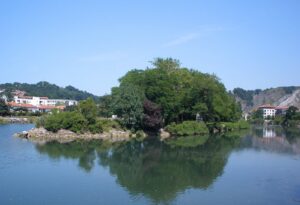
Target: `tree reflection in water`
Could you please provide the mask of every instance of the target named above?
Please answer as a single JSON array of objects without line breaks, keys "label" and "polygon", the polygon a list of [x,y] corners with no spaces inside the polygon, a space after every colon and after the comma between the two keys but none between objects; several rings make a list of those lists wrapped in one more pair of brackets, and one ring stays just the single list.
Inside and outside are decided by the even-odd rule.
[{"label": "tree reflection in water", "polygon": [[226,164],[228,156],[234,147],[237,147],[240,142],[240,137],[224,136],[222,137],[211,137],[202,145],[189,147],[171,146],[155,140],[140,142],[133,141],[121,144],[116,144],[110,145],[98,141],[88,142],[75,142],[64,144],[53,142],[42,145],[36,145],[37,150],[42,154],[46,154],[53,159],[65,158],[78,159],[78,166],[89,172],[95,165],[96,158],[98,159],[99,165],[104,167],[108,167],[111,174],[117,178],[117,182],[123,187],[127,189],[130,194],[135,196],[140,195],[146,196],[156,203],[161,202],[168,202],[175,198],[179,193],[191,188],[206,189],[213,184],[217,177],[221,175]]}]

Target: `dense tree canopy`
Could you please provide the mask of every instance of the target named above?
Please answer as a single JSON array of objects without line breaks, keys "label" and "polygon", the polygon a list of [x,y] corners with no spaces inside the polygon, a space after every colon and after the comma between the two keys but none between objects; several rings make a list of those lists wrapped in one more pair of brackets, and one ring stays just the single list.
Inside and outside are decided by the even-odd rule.
[{"label": "dense tree canopy", "polygon": [[144,96],[142,92],[136,87],[132,85],[126,85],[119,88],[116,88],[112,90],[113,99],[112,100],[112,108],[115,114],[122,117],[124,123],[127,127],[135,129],[140,128],[143,116],[143,101],[145,97]]},{"label": "dense tree canopy", "polygon": [[171,58],[165,59],[158,58],[152,63],[153,67],[145,70],[130,70],[125,76],[120,79],[120,86],[112,89],[112,98],[117,100],[123,106],[129,103],[133,103],[132,98],[128,97],[124,98],[124,92],[131,92],[131,96],[137,95],[143,97],[135,98],[135,103],[139,107],[132,106],[126,107],[130,110],[123,112],[118,111],[119,115],[124,117],[129,111],[140,116],[142,104],[144,100],[157,104],[161,109],[164,125],[173,122],[181,122],[187,120],[194,120],[198,112],[205,121],[234,121],[240,118],[241,112],[239,106],[231,95],[228,94],[224,86],[215,75],[206,74],[198,71],[181,67],[179,61]]}]

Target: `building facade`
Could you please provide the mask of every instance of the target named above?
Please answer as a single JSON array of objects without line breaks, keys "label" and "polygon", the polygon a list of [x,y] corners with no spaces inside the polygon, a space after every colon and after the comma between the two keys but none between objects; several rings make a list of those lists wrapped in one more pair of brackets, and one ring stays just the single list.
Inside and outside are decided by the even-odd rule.
[{"label": "building facade", "polygon": [[264,119],[269,118],[273,118],[277,115],[284,115],[286,111],[289,108],[287,107],[267,105],[263,105],[258,107],[259,110],[262,110],[263,117]]},{"label": "building facade", "polygon": [[17,104],[27,104],[35,106],[71,106],[76,105],[79,103],[75,100],[61,99],[49,99],[48,97],[44,97],[26,96],[14,96],[14,102]]},{"label": "building facade", "polygon": [[16,110],[25,109],[31,112],[48,112],[54,109],[62,110],[66,108],[64,107],[76,105],[79,103],[75,100],[59,99],[50,99],[47,97],[24,96],[14,96],[14,101],[6,103],[10,106],[11,110]]}]

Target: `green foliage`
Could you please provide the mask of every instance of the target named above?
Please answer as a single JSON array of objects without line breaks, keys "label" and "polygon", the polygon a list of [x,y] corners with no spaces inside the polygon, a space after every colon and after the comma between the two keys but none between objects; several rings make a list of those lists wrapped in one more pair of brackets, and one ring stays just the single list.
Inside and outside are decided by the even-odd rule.
[{"label": "green foliage", "polygon": [[99,124],[100,122],[103,130],[104,131],[106,131],[107,132],[111,130],[111,129],[115,129],[120,130],[122,129],[122,127],[119,122],[115,120],[105,119],[97,119],[97,121]]},{"label": "green foliage", "polygon": [[112,96],[110,95],[104,95],[99,98],[98,109],[98,115],[102,117],[108,118],[112,116],[113,114],[112,107],[111,109],[112,100]]},{"label": "green foliage", "polygon": [[246,121],[245,120],[241,120],[237,122],[239,127],[239,129],[249,129],[250,128],[250,124]]},{"label": "green foliage", "polygon": [[3,99],[0,99],[0,116],[6,116],[10,114],[9,107],[8,107]]},{"label": "green foliage", "polygon": [[5,89],[5,90],[4,94],[6,95],[10,98],[12,98],[11,93],[12,91],[17,90],[25,91],[27,95],[36,96],[46,96],[50,98],[57,99],[61,98],[65,99],[84,100],[90,97],[94,99],[94,100],[98,100],[98,97],[88,92],[79,90],[71,86],[68,86],[64,88],[58,86],[54,84],[51,84],[47,82],[43,81],[36,84],[18,83],[12,83],[0,84],[0,89]]},{"label": "green foliage", "polygon": [[245,90],[241,88],[235,88],[233,91],[234,95],[240,98],[245,101],[246,101],[247,105],[249,106],[253,106],[253,97],[256,93],[257,94],[262,90]]},{"label": "green foliage", "polygon": [[263,119],[263,110],[261,109],[256,109],[258,110],[254,111],[251,117],[253,120],[258,119]]},{"label": "green foliage", "polygon": [[275,125],[282,125],[283,121],[284,121],[284,117],[279,115],[276,115],[273,121]]},{"label": "green foliage", "polygon": [[70,111],[60,112],[57,110],[53,110],[51,115],[41,117],[36,123],[36,127],[45,127],[48,131],[56,132],[61,129],[65,129],[70,130],[74,132],[79,133],[88,131],[94,134],[98,133],[102,133],[104,131],[108,131],[113,128],[119,129],[121,127],[119,123],[115,121],[109,120],[97,119],[97,108],[95,103],[92,98],[88,98],[88,99],[79,103],[80,104]]},{"label": "green foliage", "polygon": [[88,125],[88,130],[92,133],[94,134],[98,133],[102,133],[104,128],[103,127],[103,123],[99,120],[98,120],[93,124]]},{"label": "green foliage", "polygon": [[[236,103],[234,98],[226,90],[224,86],[215,75],[205,74],[198,71],[180,67],[179,61],[171,58],[164,59],[159,58],[152,61],[153,67],[145,70],[133,70],[128,72],[125,76],[120,79],[120,87],[112,89],[112,95],[114,107],[113,111],[125,120],[127,125],[129,124],[135,127],[140,127],[140,119],[142,115],[141,106],[144,98],[158,105],[161,109],[163,121],[167,125],[173,122],[177,123],[189,120],[194,120],[199,113],[204,121],[235,121],[241,118],[241,111],[240,106]],[[132,122],[128,123],[128,119],[133,118],[126,116],[129,113],[135,113],[134,118],[139,118]],[[127,102],[131,99],[136,99],[132,102]]]},{"label": "green foliage", "polygon": [[285,119],[288,120],[297,120],[299,118],[300,120],[299,116],[300,116],[298,112],[297,114],[298,108],[294,106],[290,106],[286,112],[286,114]]},{"label": "green foliage", "polygon": [[287,127],[296,127],[296,126],[300,125],[300,113],[298,112],[298,108],[294,106],[290,106],[286,112],[286,114],[283,121],[283,125]]},{"label": "green foliage", "polygon": [[248,129],[250,126],[248,122],[243,120],[236,122],[224,122],[220,123],[221,128],[225,131],[231,131],[244,129]]},{"label": "green foliage", "polygon": [[132,85],[125,85],[127,86],[122,86],[118,88],[114,88],[112,91],[112,107],[114,111],[114,113],[121,117],[123,122],[125,126],[131,129],[137,129],[141,127],[141,123],[143,118],[143,106],[144,96],[142,92],[136,87]]},{"label": "green foliage", "polygon": [[80,101],[78,106],[77,107],[78,110],[84,117],[88,122],[90,124],[95,124],[97,115],[97,108],[95,103],[92,98],[90,98],[86,99],[88,100]]},{"label": "green foliage", "polygon": [[199,135],[208,134],[209,132],[209,131],[205,123],[204,122],[188,121],[184,121],[183,123],[177,124],[173,123],[167,126],[166,129],[167,131],[171,133],[171,135],[178,136],[188,136]]},{"label": "green foliage", "polygon": [[87,125],[88,125],[87,121],[81,113],[75,112],[63,112],[54,114],[48,116],[44,122],[44,125],[45,129],[50,130],[48,131],[56,132],[60,129],[65,129],[70,130],[74,132],[79,133],[84,131],[87,129]]}]

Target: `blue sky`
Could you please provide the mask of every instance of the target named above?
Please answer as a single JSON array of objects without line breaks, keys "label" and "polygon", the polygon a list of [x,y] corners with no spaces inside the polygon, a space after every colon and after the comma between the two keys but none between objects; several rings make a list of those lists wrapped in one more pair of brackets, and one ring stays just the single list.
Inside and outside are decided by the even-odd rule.
[{"label": "blue sky", "polygon": [[0,83],[11,82],[20,82],[35,83],[39,81],[48,81],[62,86],[71,85],[98,95],[109,93],[112,86],[118,85],[118,79],[131,69],[136,68],[145,68],[150,65],[149,61],[157,57],[172,57],[180,60],[183,66],[210,73],[215,73],[229,90],[238,87],[249,89],[295,85],[299,85],[300,63],[300,0],[262,0],[236,1],[226,0],[221,1],[179,0],[124,1],[60,0],[16,1],[2,0],[0,4],[0,66],[1,72]]}]

